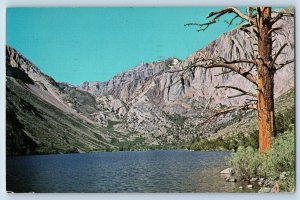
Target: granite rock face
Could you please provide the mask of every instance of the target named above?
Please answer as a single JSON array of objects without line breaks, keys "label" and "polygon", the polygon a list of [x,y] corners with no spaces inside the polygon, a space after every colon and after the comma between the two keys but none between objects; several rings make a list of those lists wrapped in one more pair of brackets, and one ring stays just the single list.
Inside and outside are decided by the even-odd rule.
[{"label": "granite rock face", "polygon": [[[194,70],[189,70],[182,79],[178,70],[184,69],[196,60],[202,58],[207,60],[212,58],[221,57],[229,61],[236,59],[251,59],[256,50],[252,40],[243,32],[236,29],[224,34],[204,48],[194,53],[182,61],[175,58],[171,58],[157,62],[141,64],[133,69],[117,75],[107,82],[94,82],[90,83],[86,82],[77,87],[80,90],[86,91],[97,97],[102,96],[110,95],[123,102],[124,107],[122,115],[128,126],[139,132],[146,134],[152,132],[164,134],[165,130],[161,128],[163,124],[167,127],[174,125],[173,121],[164,116],[165,113],[190,119],[185,122],[188,127],[193,126],[197,126],[215,110],[230,105],[242,105],[248,97],[244,96],[237,98],[226,98],[239,93],[233,90],[217,89],[214,87],[227,85],[238,86],[245,90],[255,92],[255,86],[239,75],[233,73],[217,76],[225,70],[220,68],[210,69],[197,68]],[[287,43],[288,45],[278,59],[277,63],[281,63],[286,60],[294,58],[295,43],[294,42],[294,21],[291,19],[285,19],[277,22],[276,26],[281,27],[276,33],[274,45],[274,54],[283,44]],[[290,88],[294,86],[294,64],[292,63],[277,72],[275,76],[275,98],[287,91]],[[199,129],[189,136],[203,132]],[[251,66],[246,64],[241,67],[250,69]],[[212,133],[213,131],[204,130],[205,133]],[[153,123],[155,120],[160,126]],[[251,73],[255,74],[255,70]]]},{"label": "granite rock face", "polygon": [[[226,97],[229,93],[231,96],[233,91],[222,91],[213,87],[227,84],[238,85],[247,89],[251,90],[252,86],[248,81],[238,75],[229,74],[221,76],[215,76],[224,71],[221,69],[209,69],[209,70],[198,68],[194,71],[186,74],[183,80],[180,80],[179,73],[165,73],[171,69],[174,71],[184,68],[197,59],[201,58],[208,59],[217,57],[221,57],[229,61],[236,59],[251,59],[251,54],[255,52],[255,47],[247,34],[238,30],[233,30],[223,35],[202,49],[192,54],[183,61],[174,58],[170,58],[166,60],[152,63],[143,64],[128,71],[120,74],[114,77],[108,82],[94,82],[90,83],[86,82],[77,87],[82,90],[87,91],[95,95],[104,95],[111,94],[125,102],[132,100],[139,94],[147,92],[149,93],[149,89],[155,88],[151,93],[155,96],[157,101],[162,105],[166,105],[171,104],[182,98],[199,100],[210,100],[212,105],[231,103],[237,103],[241,102],[241,98],[228,100]],[[277,22],[276,26],[283,28],[277,31],[276,39],[274,43],[274,54],[283,44],[287,43],[288,45],[278,59],[278,63],[294,58],[294,21],[290,18]],[[275,97],[288,90],[294,83],[294,64],[291,64],[276,73],[275,84]]]},{"label": "granite rock face", "polygon": [[[133,141],[137,136],[145,139],[145,144],[150,145],[168,144],[186,142],[198,136],[212,134],[227,124],[240,113],[232,113],[205,125],[201,124],[215,111],[230,105],[242,105],[248,97],[230,98],[226,97],[237,94],[236,91],[220,89],[214,87],[227,85],[238,86],[248,91],[255,92],[254,86],[245,79],[237,74],[232,73],[219,76],[224,71],[220,68],[210,69],[197,68],[187,71],[182,78],[179,71],[185,68],[198,59],[211,59],[217,57],[221,57],[227,60],[250,58],[255,51],[253,43],[246,34],[238,30],[233,30],[222,35],[217,39],[202,49],[192,54],[182,61],[174,57],[150,63],[144,63],[132,69],[117,75],[107,82],[85,82],[79,86],[75,86],[65,83],[57,83],[50,77],[44,74],[35,66],[10,46],[6,48],[7,53],[6,58],[8,67],[7,76],[12,75],[14,68],[22,71],[23,81],[30,92],[65,113],[74,116],[84,122],[92,124],[101,128],[101,138],[110,141],[114,138],[118,141]],[[277,64],[294,58],[294,21],[290,19],[283,19],[276,24],[283,29],[277,31],[276,39],[274,43],[274,54],[284,43],[288,45],[278,59]],[[275,98],[294,86],[294,65],[293,62],[275,74]],[[244,65],[245,69],[252,66]]]}]

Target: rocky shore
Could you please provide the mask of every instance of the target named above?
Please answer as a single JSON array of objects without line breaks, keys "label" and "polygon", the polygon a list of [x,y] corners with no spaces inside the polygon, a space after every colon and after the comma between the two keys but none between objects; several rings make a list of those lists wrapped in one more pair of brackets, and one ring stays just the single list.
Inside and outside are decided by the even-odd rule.
[{"label": "rocky shore", "polygon": [[252,189],[258,192],[259,193],[275,193],[279,192],[279,188],[278,181],[285,178],[286,177],[286,173],[285,172],[281,174],[280,174],[279,178],[280,176],[279,180],[275,181],[273,181],[269,179],[261,177],[253,177],[247,180],[243,180],[236,176],[235,175],[234,169],[230,168],[226,168],[220,172],[220,174],[224,179],[224,181],[229,182],[236,182],[241,186],[238,186],[240,190],[248,189]]}]

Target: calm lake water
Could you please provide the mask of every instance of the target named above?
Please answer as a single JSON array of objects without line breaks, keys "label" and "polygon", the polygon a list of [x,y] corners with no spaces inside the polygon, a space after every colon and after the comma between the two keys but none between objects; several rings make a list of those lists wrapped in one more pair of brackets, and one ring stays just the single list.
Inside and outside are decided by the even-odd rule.
[{"label": "calm lake water", "polygon": [[100,153],[75,154],[55,155],[41,155],[35,156],[13,157],[7,158],[7,190],[15,192],[40,192],[44,193],[49,192],[121,192],[234,192],[239,191],[237,183],[227,183],[219,174],[220,170],[225,169],[224,157],[231,153],[225,152],[208,152],[170,151],[162,150],[160,151],[110,152]]}]

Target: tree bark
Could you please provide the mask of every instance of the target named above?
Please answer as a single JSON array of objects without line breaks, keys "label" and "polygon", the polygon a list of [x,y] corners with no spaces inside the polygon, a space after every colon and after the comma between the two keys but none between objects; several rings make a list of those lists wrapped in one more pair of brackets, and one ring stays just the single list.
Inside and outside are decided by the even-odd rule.
[{"label": "tree bark", "polygon": [[[256,95],[258,116],[259,140],[259,150],[260,154],[271,149],[271,138],[276,135],[275,122],[274,99],[274,76],[275,72],[290,63],[294,62],[294,60],[289,60],[284,63],[276,64],[278,68],[275,68],[275,63],[276,59],[287,45],[287,44],[282,45],[282,46],[272,59],[272,35],[274,31],[280,29],[280,27],[276,27],[272,28],[275,23],[283,17],[294,17],[294,13],[279,12],[271,18],[271,7],[257,7],[253,10],[249,8],[247,10],[247,16],[234,7],[229,7],[216,12],[212,12],[207,16],[211,20],[206,23],[190,23],[185,25],[195,25],[199,27],[199,31],[204,31],[212,24],[216,23],[220,17],[226,14],[235,14],[235,17],[230,21],[229,25],[238,17],[244,20],[240,29],[250,36],[252,39],[256,36],[258,49],[255,60],[253,62],[254,57],[253,55],[251,60],[241,60],[227,61],[219,57],[215,59],[209,59],[199,58],[187,68],[174,71],[174,72],[181,71],[185,72],[190,69],[198,67],[206,68],[207,69],[221,67],[231,70],[228,72],[236,72],[257,86],[257,91]],[[253,64],[253,66],[249,71],[235,64],[242,64],[244,63]],[[242,93],[239,95],[247,95],[254,96],[249,93],[239,88],[230,86],[233,88],[237,89]],[[219,113],[227,113],[235,110],[233,107],[222,111]],[[250,73],[254,66],[256,67],[257,73],[256,77],[251,73]],[[248,104],[244,109],[250,108]],[[209,61],[208,65],[205,61]],[[237,97],[237,95],[232,96],[233,97]]]},{"label": "tree bark", "polygon": [[259,142],[259,152],[260,154],[271,149],[271,137],[276,135],[275,125],[274,98],[274,66],[271,66],[272,60],[272,37],[268,34],[272,27],[271,20],[271,7],[260,7],[258,10],[257,21],[258,35],[258,56],[256,60],[257,66],[257,96],[258,104],[257,102],[258,116]]}]

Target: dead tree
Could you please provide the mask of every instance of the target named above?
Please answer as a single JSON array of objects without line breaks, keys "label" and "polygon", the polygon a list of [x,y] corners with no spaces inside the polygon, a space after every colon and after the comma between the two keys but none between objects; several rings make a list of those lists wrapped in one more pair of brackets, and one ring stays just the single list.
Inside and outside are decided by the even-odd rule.
[{"label": "dead tree", "polygon": [[[279,56],[287,45],[285,44],[272,56],[273,42],[274,42],[272,36],[274,35],[275,31],[280,29],[279,27],[275,27],[276,22],[284,17],[294,17],[293,13],[281,10],[272,12],[271,7],[247,7],[247,15],[234,7],[229,7],[218,11],[210,13],[207,18],[212,19],[206,23],[191,23],[185,25],[194,25],[199,27],[199,31],[204,31],[211,25],[217,22],[222,15],[229,14],[234,14],[235,16],[229,23],[230,26],[238,17],[241,21],[239,26],[240,30],[245,31],[257,46],[256,54],[252,55],[252,59],[245,59],[228,61],[220,57],[209,59],[199,58],[185,68],[179,71],[187,72],[188,70],[199,67],[207,69],[214,68],[226,68],[226,72],[221,74],[235,72],[243,77],[256,86],[256,94],[246,91],[241,88],[230,86],[218,86],[218,88],[232,89],[240,92],[240,94],[229,97],[232,98],[245,95],[257,98],[254,103],[246,103],[243,107],[238,107],[245,110],[250,109],[256,109],[258,113],[259,145],[259,152],[261,153],[270,149],[271,147],[270,143],[271,137],[276,135],[275,123],[274,100],[274,74],[280,69],[288,64],[294,62],[294,60],[288,60],[283,63],[277,63],[276,61]],[[213,116],[214,117],[221,113],[222,114],[231,112],[237,109],[237,107],[233,107],[221,111]],[[250,69],[244,68],[245,64],[251,65]],[[252,72],[256,69],[256,72]]]}]

